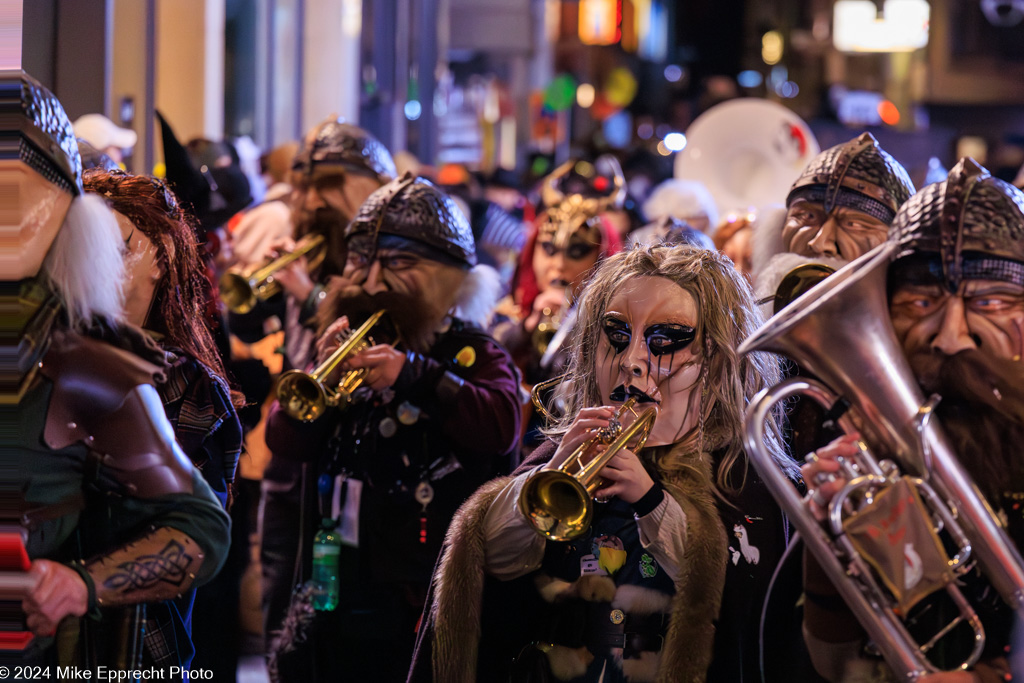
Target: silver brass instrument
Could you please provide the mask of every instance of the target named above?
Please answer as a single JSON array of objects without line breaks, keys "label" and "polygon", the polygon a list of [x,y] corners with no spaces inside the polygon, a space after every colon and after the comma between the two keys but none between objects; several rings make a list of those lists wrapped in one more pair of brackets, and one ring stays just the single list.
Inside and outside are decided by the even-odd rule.
[{"label": "silver brass instrument", "polygon": [[333,388],[326,385],[326,380],[344,360],[374,345],[374,340],[368,335],[385,314],[386,310],[379,310],[354,331],[349,330],[342,344],[319,366],[310,375],[295,369],[282,374],[277,387],[277,397],[281,407],[290,417],[305,422],[314,422],[330,407],[346,407],[351,400],[352,395],[363,382],[367,373],[366,367],[345,372],[339,383]]},{"label": "silver brass instrument", "polygon": [[[657,416],[657,407],[651,406],[640,413],[629,427],[623,428],[619,420],[628,412],[635,414],[636,397],[630,397],[617,411],[607,428],[600,430],[596,436],[584,442],[556,469],[538,471],[525,482],[518,501],[519,509],[541,535],[553,541],[568,541],[583,535],[590,526],[593,514],[593,497],[602,484],[599,473],[614,456],[636,438],[635,451],[643,449]],[[605,451],[585,464],[582,459],[598,444],[608,445]]]},{"label": "silver brass instrument", "polygon": [[[796,377],[761,392],[750,404],[745,415],[745,444],[752,462],[779,504],[793,521],[807,545],[892,669],[909,682],[937,669],[925,656],[928,649],[954,626],[948,626],[923,646],[913,639],[892,607],[891,594],[880,587],[865,559],[853,553],[849,539],[842,535],[842,519],[858,501],[869,504],[875,493],[895,477],[894,467],[915,478],[937,529],[945,528],[962,549],[950,562],[954,574],[964,573],[967,552],[972,553],[995,590],[1018,613],[1024,605],[1024,562],[982,494],[964,470],[939,424],[929,418],[936,399],[926,403],[891,326],[885,288],[887,269],[895,252],[895,245],[884,243],[826,279],[771,319],[741,345],[739,352],[770,351],[787,355],[823,382]],[[776,403],[801,393],[830,408],[841,395],[850,405],[865,443],[893,460],[877,462],[863,446],[860,455],[843,463],[847,487],[830,502],[828,529],[818,523],[808,509],[809,503],[764,450],[764,420]],[[973,654],[961,666],[966,668],[976,660],[984,644],[984,633],[972,608],[954,591],[951,596],[961,609],[961,617],[974,627],[976,640]],[[855,425],[848,414],[839,423],[848,433]]]},{"label": "silver brass instrument", "polygon": [[[241,314],[249,313],[259,300],[265,300],[281,291],[281,286],[275,279],[276,273],[296,260],[323,246],[325,239],[322,234],[308,234],[297,242],[294,250],[262,265],[251,266],[244,268],[235,267],[226,271],[219,280],[220,297],[231,312]],[[317,267],[325,258],[325,251],[321,249],[319,254],[310,261],[309,269]]]}]

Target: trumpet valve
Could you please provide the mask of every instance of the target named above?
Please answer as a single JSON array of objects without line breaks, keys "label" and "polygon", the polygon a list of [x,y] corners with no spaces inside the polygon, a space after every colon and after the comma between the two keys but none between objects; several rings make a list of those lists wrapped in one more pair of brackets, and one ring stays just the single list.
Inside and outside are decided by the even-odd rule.
[{"label": "trumpet valve", "polygon": [[612,418],[607,427],[599,429],[597,436],[598,442],[604,445],[607,445],[613,442],[622,432],[622,426],[620,421],[616,418]]}]

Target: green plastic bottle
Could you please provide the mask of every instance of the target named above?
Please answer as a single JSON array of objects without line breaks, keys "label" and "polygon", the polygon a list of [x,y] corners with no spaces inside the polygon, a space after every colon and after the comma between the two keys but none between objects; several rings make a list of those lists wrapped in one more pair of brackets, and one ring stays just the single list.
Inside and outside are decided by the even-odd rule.
[{"label": "green plastic bottle", "polygon": [[313,546],[313,568],[311,582],[313,588],[312,605],[317,611],[333,611],[339,604],[339,565],[341,542],[341,536],[336,527],[335,520],[324,518],[320,529],[315,536]]}]

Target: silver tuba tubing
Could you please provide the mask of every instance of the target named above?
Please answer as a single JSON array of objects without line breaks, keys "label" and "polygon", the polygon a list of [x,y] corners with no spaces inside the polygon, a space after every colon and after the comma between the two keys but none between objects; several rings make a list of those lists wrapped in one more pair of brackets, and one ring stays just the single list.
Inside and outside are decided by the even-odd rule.
[{"label": "silver tuba tubing", "polygon": [[[915,681],[923,675],[939,671],[926,659],[926,652],[961,619],[967,621],[975,634],[973,649],[963,666],[970,666],[980,658],[985,644],[984,628],[972,607],[954,584],[947,585],[947,591],[960,611],[961,617],[923,646],[919,645],[890,606],[886,591],[877,582],[868,563],[855,551],[848,539],[837,535],[841,528],[840,512],[843,498],[866,479],[885,479],[885,473],[873,457],[858,458],[856,472],[847,464],[847,473],[859,475],[834,500],[828,527],[819,523],[807,509],[808,500],[801,496],[791,481],[763,448],[765,420],[777,402],[801,395],[811,398],[827,409],[832,406],[839,397],[818,381],[800,378],[793,378],[760,392],[751,402],[745,416],[745,443],[748,456],[772,495],[797,529],[806,546],[833,581],[834,586],[891,668],[906,681]],[[962,549],[950,563],[961,566],[972,548],[953,520],[943,516],[943,520],[952,530]],[[924,490],[933,510],[941,509],[931,489],[924,484]],[[842,417],[839,423],[850,432],[849,417]],[[843,556],[837,553],[837,544]]]},{"label": "silver tuba tubing", "polygon": [[[825,384],[797,378],[761,393],[748,408],[745,423],[747,452],[769,488],[793,519],[811,550],[833,578],[848,574],[834,554],[825,530],[805,512],[803,499],[763,451],[764,419],[774,403],[799,393],[809,393],[815,400],[830,406],[840,394],[859,416],[858,427],[869,446],[893,459],[904,473],[921,478],[954,513],[985,575],[1007,604],[1020,613],[1024,604],[1024,561],[995,514],[962,466],[938,422],[926,418],[931,405],[925,401],[891,326],[886,295],[886,275],[897,245],[886,242],[839,271],[775,315],[739,347],[740,354],[764,350],[789,356]],[[870,599],[849,582],[836,580],[837,588],[880,648],[886,649],[892,627],[875,622],[878,614]],[[884,652],[891,666],[912,680],[923,673],[911,652]]]},{"label": "silver tuba tubing", "polygon": [[[915,681],[933,670],[913,643],[913,639],[894,612],[887,607],[883,592],[874,579],[866,562],[856,554],[844,562],[838,555],[828,532],[807,510],[807,501],[802,497],[793,483],[764,450],[765,420],[776,402],[802,394],[811,396],[820,403],[830,405],[831,401],[817,396],[836,396],[818,382],[795,378],[761,391],[750,404],[744,419],[744,439],[747,454],[774,499],[797,528],[809,552],[813,554],[824,571],[832,578],[837,591],[891,668],[906,681]],[[858,582],[835,580],[855,573],[862,579]]]}]

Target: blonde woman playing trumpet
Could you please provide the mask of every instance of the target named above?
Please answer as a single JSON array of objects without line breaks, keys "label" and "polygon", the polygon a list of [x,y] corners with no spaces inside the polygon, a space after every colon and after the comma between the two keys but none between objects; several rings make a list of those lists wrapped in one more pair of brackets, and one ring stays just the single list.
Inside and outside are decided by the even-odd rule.
[{"label": "blonde woman playing trumpet", "polygon": [[[601,264],[583,291],[571,349],[566,410],[548,431],[548,439],[513,477],[494,480],[478,490],[455,517],[433,583],[433,596],[413,664],[412,680],[619,681],[759,681],[758,623],[766,587],[787,540],[783,516],[746,462],[740,438],[743,404],[758,391],[780,378],[776,359],[763,353],[740,358],[735,348],[760,322],[749,287],[727,259],[711,251],[683,245],[657,245],[617,254]],[[535,472],[556,469],[576,447],[610,425],[614,412],[632,397],[639,412],[656,405],[658,414],[643,449],[618,451],[599,472],[606,485],[598,491],[590,527],[571,540],[557,543],[538,535],[519,507],[520,492]],[[783,452],[778,422],[772,422],[767,445],[782,466],[795,475],[796,467]]]}]

